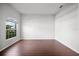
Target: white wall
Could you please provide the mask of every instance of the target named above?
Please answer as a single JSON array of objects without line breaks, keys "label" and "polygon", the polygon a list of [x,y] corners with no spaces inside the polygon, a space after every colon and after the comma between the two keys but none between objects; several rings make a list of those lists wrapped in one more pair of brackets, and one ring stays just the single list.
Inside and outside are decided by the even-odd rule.
[{"label": "white wall", "polygon": [[22,19],[21,23],[22,22],[21,26],[22,24],[21,28],[22,26],[21,31],[22,31],[21,34],[21,38],[24,39],[54,39],[54,17],[51,15],[44,15],[40,14],[42,15],[23,15]]},{"label": "white wall", "polygon": [[60,12],[56,15],[55,24],[55,36],[56,40],[60,41],[62,43],[72,49],[78,53],[79,53],[79,21],[78,14],[79,16],[78,11],[78,5],[76,4],[71,5],[73,6],[66,6],[68,7],[64,6],[66,7],[62,9],[61,12]]},{"label": "white wall", "polygon": [[[0,51],[6,48],[7,47],[8,47],[17,41],[20,40],[20,14],[13,8],[11,8],[13,7],[8,4],[0,4]],[[9,18],[7,17],[11,17],[16,19],[17,21],[17,36],[10,39],[6,40],[6,30],[5,32],[6,28],[6,25],[5,27],[6,20]]]},{"label": "white wall", "polygon": [[0,50],[2,46],[1,38],[2,40],[1,35],[1,27],[2,21],[1,23],[2,15],[2,7],[0,3]]}]

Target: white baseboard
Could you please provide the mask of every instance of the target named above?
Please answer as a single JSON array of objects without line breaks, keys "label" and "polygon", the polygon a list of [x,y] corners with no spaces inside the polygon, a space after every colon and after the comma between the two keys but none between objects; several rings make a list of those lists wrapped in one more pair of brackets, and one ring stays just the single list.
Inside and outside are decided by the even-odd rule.
[{"label": "white baseboard", "polygon": [[24,38],[21,40],[53,40],[55,38],[42,38],[44,39],[40,38],[41,39],[36,38],[30,39]]},{"label": "white baseboard", "polygon": [[8,46],[4,47],[1,49],[0,48],[0,52],[9,47],[19,41],[20,40],[17,40]]},{"label": "white baseboard", "polygon": [[62,44],[69,48],[75,52],[79,54],[79,50],[78,52],[77,50],[73,48],[68,45],[67,45],[59,40],[55,39],[58,41]]}]

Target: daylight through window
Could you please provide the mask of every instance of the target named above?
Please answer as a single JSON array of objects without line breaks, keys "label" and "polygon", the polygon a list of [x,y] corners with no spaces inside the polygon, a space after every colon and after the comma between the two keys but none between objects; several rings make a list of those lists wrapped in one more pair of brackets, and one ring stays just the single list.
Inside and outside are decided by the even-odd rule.
[{"label": "daylight through window", "polygon": [[16,36],[16,21],[14,20],[7,20],[6,23],[6,39],[8,39]]}]

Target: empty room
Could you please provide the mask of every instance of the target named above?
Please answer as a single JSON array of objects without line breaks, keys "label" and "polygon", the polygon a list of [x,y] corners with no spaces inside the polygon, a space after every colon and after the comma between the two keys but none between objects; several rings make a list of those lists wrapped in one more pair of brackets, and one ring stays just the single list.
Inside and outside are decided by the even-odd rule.
[{"label": "empty room", "polygon": [[79,56],[79,4],[77,3],[0,3],[0,56]]}]

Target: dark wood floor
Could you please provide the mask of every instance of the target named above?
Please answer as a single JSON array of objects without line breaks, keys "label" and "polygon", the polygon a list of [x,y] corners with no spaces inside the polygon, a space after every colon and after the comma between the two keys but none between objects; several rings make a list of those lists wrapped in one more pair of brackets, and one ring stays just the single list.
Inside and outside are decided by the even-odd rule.
[{"label": "dark wood floor", "polygon": [[55,40],[23,40],[21,41],[20,41],[8,48],[1,52],[0,53],[1,56],[79,56],[79,54],[78,54],[72,50],[65,46],[59,42]]}]

